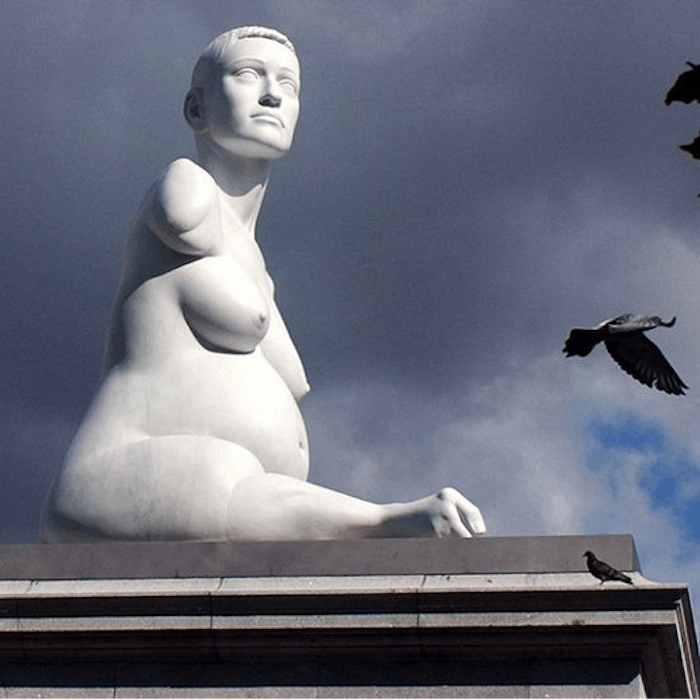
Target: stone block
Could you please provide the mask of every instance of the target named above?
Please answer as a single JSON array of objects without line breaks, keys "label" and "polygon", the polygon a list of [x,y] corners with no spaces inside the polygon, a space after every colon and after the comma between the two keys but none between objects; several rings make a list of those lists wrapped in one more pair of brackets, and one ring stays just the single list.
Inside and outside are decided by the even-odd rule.
[{"label": "stone block", "polygon": [[454,574],[561,573],[585,572],[586,568],[582,553],[590,548],[604,560],[614,562],[617,568],[627,571],[641,570],[631,535],[583,535],[545,537],[492,537],[468,539],[412,539],[270,542],[142,542],[102,541],[86,544],[64,544],[8,545],[0,546],[0,579],[58,580],[152,578],[351,576]]},{"label": "stone block", "polygon": [[[328,542],[295,564],[290,553],[302,553],[307,543],[260,543],[239,548],[206,544],[198,556],[192,543],[105,543],[81,560],[82,545],[57,545],[15,553],[0,563],[0,620],[0,693],[8,697],[440,697],[698,697],[697,645],[687,586],[652,582],[641,575],[632,540],[627,536],[547,538],[498,538],[469,541],[386,541],[371,543]],[[594,547],[598,555],[632,574],[634,586],[616,582],[601,584],[584,570],[583,550]],[[114,572],[117,560],[129,576],[100,578],[96,573]],[[350,574],[333,573],[344,552]],[[76,562],[78,575],[69,579],[66,562]],[[183,555],[176,575],[169,557]],[[273,556],[283,549],[289,556],[279,563]],[[422,558],[421,552],[435,544],[439,547]],[[205,572],[194,575],[196,559]],[[260,573],[275,568],[279,576]]]}]

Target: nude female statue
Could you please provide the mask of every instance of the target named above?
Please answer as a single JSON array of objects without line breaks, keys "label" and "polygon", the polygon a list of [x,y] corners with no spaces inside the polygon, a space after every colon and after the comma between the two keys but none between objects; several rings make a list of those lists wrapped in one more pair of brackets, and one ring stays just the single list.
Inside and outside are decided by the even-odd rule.
[{"label": "nude female statue", "polygon": [[451,487],[414,502],[379,505],[307,483],[309,444],[297,403],[309,390],[303,366],[275,303],[272,283],[255,239],[255,228],[272,164],[290,150],[299,111],[300,69],[293,44],[277,31],[259,27],[242,27],[217,37],[198,60],[185,102],[185,116],[197,139],[198,164],[184,158],[174,161],[148,192],[131,231],[107,346],[103,382],[78,432],[53,487],[42,525],[42,539],[50,543],[108,538],[139,540],[271,540],[452,535],[466,537],[486,531],[480,511]]}]

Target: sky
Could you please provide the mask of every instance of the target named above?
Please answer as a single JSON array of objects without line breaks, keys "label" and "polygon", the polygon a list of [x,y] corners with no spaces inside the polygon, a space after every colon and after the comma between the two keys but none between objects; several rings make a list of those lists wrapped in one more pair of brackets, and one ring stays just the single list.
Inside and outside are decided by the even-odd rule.
[{"label": "sky", "polygon": [[[697,1],[412,0],[207,0],[5,0],[0,6],[0,60],[4,101],[0,146],[4,252],[0,312],[0,458],[4,474],[0,500],[0,542],[37,542],[40,512],[55,474],[99,383],[104,335],[119,277],[122,248],[132,217],[150,184],[175,157],[195,157],[194,142],[181,111],[195,59],[214,36],[236,25],[259,24],[277,27],[293,38],[302,63],[302,112],[292,152],[275,166],[258,227],[258,238],[276,285],[277,300],[306,366],[313,392],[301,403],[311,440],[311,481],[377,502],[410,500],[452,485],[480,507],[491,536],[632,533],[648,579],[686,583],[700,596],[700,312],[700,164],[678,148],[700,130],[700,105],[664,104],[665,93],[688,61],[700,61]],[[586,359],[564,357],[561,347],[569,330],[627,312],[679,317],[675,327],[649,333],[690,388],[681,398],[646,388],[619,370],[600,346]]]}]

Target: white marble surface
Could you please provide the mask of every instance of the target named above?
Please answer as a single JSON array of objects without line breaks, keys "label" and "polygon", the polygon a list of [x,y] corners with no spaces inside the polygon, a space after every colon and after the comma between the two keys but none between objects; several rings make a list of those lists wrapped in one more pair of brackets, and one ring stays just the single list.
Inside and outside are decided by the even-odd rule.
[{"label": "white marble surface", "polygon": [[185,99],[185,115],[197,141],[198,163],[181,157],[170,164],[145,197],[128,239],[121,282],[107,344],[103,381],[57,477],[43,521],[42,536],[45,542],[87,541],[104,538],[143,540],[281,540],[413,536],[469,536],[486,531],[480,511],[451,487],[412,503],[378,505],[307,483],[310,447],[298,403],[309,390],[304,368],[276,304],[273,285],[255,237],[255,228],[273,163],[290,150],[299,113],[301,77],[299,62],[290,41],[273,30],[244,28],[219,36],[205,51],[194,70],[192,86]]}]

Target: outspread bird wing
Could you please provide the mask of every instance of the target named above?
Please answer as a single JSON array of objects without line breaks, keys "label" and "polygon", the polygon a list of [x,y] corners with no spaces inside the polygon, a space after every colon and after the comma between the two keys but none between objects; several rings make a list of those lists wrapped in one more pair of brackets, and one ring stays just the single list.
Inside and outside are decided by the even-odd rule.
[{"label": "outspread bird wing", "polygon": [[667,327],[671,327],[675,324],[676,320],[675,316],[666,321],[658,316],[652,316],[636,315],[627,313],[603,322],[596,327],[599,329],[604,329],[608,334],[627,333],[637,331],[651,330],[660,326]]},{"label": "outspread bird wing", "polygon": [[641,332],[634,332],[617,335],[612,335],[605,338],[605,344],[608,351],[611,356],[623,370],[648,387],[652,386],[669,394],[680,395],[684,394],[683,389],[687,387],[663,355],[657,346]]}]

